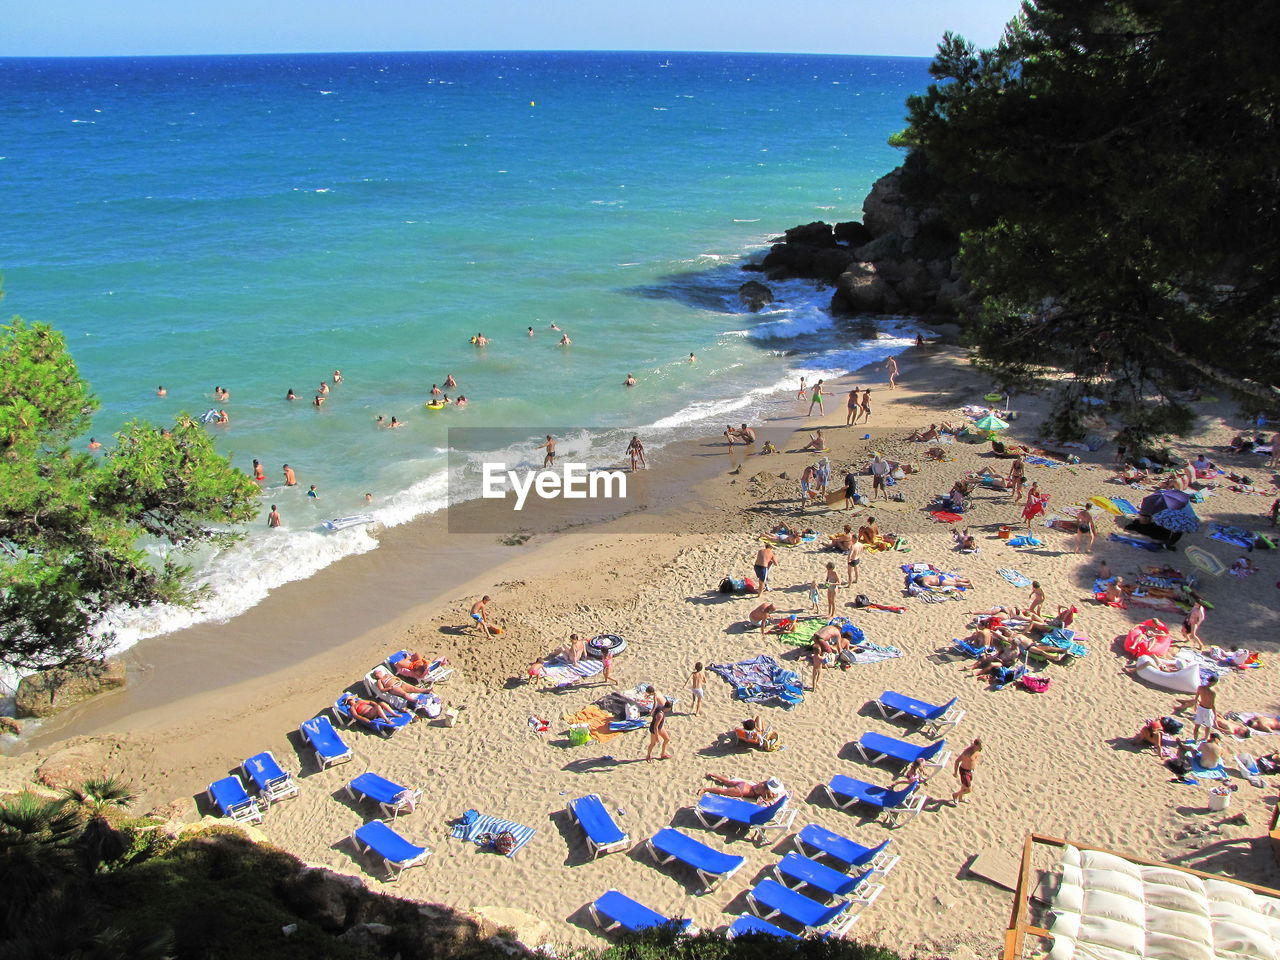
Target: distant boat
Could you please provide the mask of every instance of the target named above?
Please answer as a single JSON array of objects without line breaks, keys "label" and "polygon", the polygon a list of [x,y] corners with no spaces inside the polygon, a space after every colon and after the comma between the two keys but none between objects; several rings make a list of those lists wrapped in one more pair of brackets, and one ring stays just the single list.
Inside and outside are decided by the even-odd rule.
[{"label": "distant boat", "polygon": [[661,68],[668,68],[673,65],[669,59],[657,65]]}]

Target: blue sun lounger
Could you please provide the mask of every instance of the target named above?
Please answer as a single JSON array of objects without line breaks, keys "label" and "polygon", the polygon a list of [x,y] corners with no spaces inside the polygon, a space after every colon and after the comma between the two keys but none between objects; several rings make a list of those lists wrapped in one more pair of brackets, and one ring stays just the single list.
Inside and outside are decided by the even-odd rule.
[{"label": "blue sun lounger", "polygon": [[857,874],[844,873],[797,853],[789,853],[773,867],[777,881],[790,888],[798,890],[804,886],[820,891],[828,897],[841,897],[850,895],[868,885],[868,878],[875,872],[869,869]]},{"label": "blue sun lounger", "polygon": [[[769,921],[782,917],[808,930],[828,932],[837,937],[843,936],[859,917],[860,910],[851,909],[852,901],[841,900],[829,905],[825,905],[792,890],[770,878],[760,880],[746,895],[749,906],[761,918]],[[864,907],[875,900],[883,886],[877,885],[874,895],[861,902]]]},{"label": "blue sun lounger", "polygon": [[374,820],[360,826],[350,835],[358,853],[372,852],[383,861],[389,875],[386,882],[398,881],[406,869],[424,862],[431,853],[431,849],[411,843],[383,821]]},{"label": "blue sun lounger", "polygon": [[242,765],[244,772],[257,787],[261,798],[267,803],[274,802],[290,797],[298,795],[299,788],[292,775],[283,769],[270,751],[264,751],[245,760]]},{"label": "blue sun lounger", "polygon": [[765,935],[785,939],[802,939],[797,935],[751,914],[744,914],[735,919],[725,932],[727,938],[731,939],[737,936],[748,935]]},{"label": "blue sun lounger", "polygon": [[862,758],[870,763],[877,763],[888,759],[904,765],[909,765],[919,760],[923,761],[926,769],[942,769],[951,755],[950,751],[944,751],[946,740],[939,740],[927,745],[921,746],[874,732],[865,732],[855,744]]},{"label": "blue sun lounger", "polygon": [[397,784],[371,772],[366,772],[351,780],[345,787],[347,794],[353,801],[362,798],[371,800],[378,804],[385,817],[390,817],[394,821],[400,812],[411,813],[422,793],[422,789],[413,789]]},{"label": "blue sun lounger", "polygon": [[570,814],[582,828],[593,859],[600,855],[624,849],[630,842],[627,834],[619,828],[598,795],[590,794],[571,801],[568,808]]},{"label": "blue sun lounger", "polygon": [[761,806],[748,800],[711,794],[703,794],[693,812],[698,820],[709,829],[716,829],[726,824],[746,828],[748,838],[756,841],[763,840],[767,830],[788,830],[796,814],[796,808],[789,808],[789,795],[784,795],[769,806]]},{"label": "blue sun lounger", "polygon": [[351,749],[341,739],[328,716],[320,715],[302,723],[299,728],[301,735],[313,749],[318,766],[322,770],[331,765],[351,760],[353,755]]},{"label": "blue sun lounger", "polygon": [[718,883],[734,874],[745,862],[745,857],[728,854],[713,848],[673,828],[664,828],[645,842],[645,846],[661,866],[676,860],[692,868],[704,885],[701,894],[709,893]]},{"label": "blue sun lounger", "polygon": [[254,822],[261,824],[263,817],[256,801],[248,794],[239,776],[232,774],[210,784],[207,792],[211,801],[222,811],[223,815],[238,823]]},{"label": "blue sun lounger", "polygon": [[873,847],[868,847],[814,824],[808,824],[794,838],[796,849],[805,854],[809,848],[839,863],[846,872],[853,869],[873,869],[886,876],[900,860],[900,856],[886,854],[892,840],[888,839]]},{"label": "blue sun lounger", "polygon": [[875,702],[882,716],[890,720],[906,717],[922,722],[921,731],[932,737],[936,737],[943,727],[957,725],[965,715],[964,711],[955,709],[958,702],[958,697],[954,697],[946,703],[935,705],[891,691],[884,691]]},{"label": "blue sun lounger", "polygon": [[843,775],[836,775],[823,788],[833,803],[842,810],[847,810],[859,803],[883,810],[889,824],[895,826],[919,813],[925,803],[925,794],[912,784],[898,790],[891,790]]},{"label": "blue sun lounger", "polygon": [[619,928],[634,932],[657,927],[670,926],[678,932],[691,935],[697,932],[690,919],[674,919],[668,918],[615,890],[609,890],[587,907],[596,924],[603,930],[608,931]]},{"label": "blue sun lounger", "polygon": [[347,695],[343,695],[333,704],[332,711],[336,719],[345,726],[350,726],[358,724],[388,737],[392,735],[396,730],[409,724],[414,718],[413,712],[404,712],[392,711],[391,719],[384,719],[380,717],[370,720],[365,718],[358,718],[353,715],[347,702]]}]

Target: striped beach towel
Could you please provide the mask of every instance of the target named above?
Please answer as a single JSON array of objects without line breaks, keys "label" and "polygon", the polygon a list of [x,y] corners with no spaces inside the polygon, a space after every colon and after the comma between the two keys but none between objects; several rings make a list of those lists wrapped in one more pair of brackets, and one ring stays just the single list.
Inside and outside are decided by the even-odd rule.
[{"label": "striped beach towel", "polygon": [[470,824],[458,823],[451,828],[450,837],[479,844],[485,834],[493,836],[503,832],[510,832],[516,839],[515,847],[505,856],[512,857],[536,834],[535,829],[510,821],[483,814]]},{"label": "striped beach towel", "polygon": [[549,661],[543,665],[541,673],[542,677],[557,688],[568,686],[601,673],[603,669],[602,661],[591,658],[580,661],[576,664],[570,664],[558,659]]},{"label": "striped beach towel", "polygon": [[997,572],[1007,581],[1014,586],[1019,588],[1031,586],[1032,580],[1014,569],[1000,568]]}]

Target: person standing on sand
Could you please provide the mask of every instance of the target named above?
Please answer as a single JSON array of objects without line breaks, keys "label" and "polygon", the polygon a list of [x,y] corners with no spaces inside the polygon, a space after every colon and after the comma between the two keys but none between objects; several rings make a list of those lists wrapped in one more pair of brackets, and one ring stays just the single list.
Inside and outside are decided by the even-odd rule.
[{"label": "person standing on sand", "polygon": [[859,403],[859,388],[855,387],[849,393],[847,403],[847,409],[846,424],[847,426],[856,424],[860,410]]},{"label": "person standing on sand", "polygon": [[691,691],[693,702],[692,716],[699,716],[704,701],[706,681],[706,674],[703,662],[696,662],[686,685]]},{"label": "person standing on sand", "polygon": [[860,404],[863,416],[863,424],[869,423],[871,412],[871,392],[869,388],[864,389]]},{"label": "person standing on sand", "polygon": [[861,554],[865,545],[856,539],[851,542],[847,555],[847,580],[846,585],[850,586],[858,581],[858,569],[861,559]]},{"label": "person standing on sand", "polygon": [[272,504],[267,520],[269,528],[278,528],[281,524],[281,518],[276,505]]},{"label": "person standing on sand", "polygon": [[819,380],[812,386],[808,416],[812,416],[813,408],[816,403],[820,415],[824,413],[823,404],[823,395],[822,391],[824,380]]},{"label": "person standing on sand", "polygon": [[815,643],[812,647],[807,659],[811,669],[811,682],[810,689],[815,692],[819,679],[820,675],[825,665],[822,648],[819,644]]},{"label": "person standing on sand", "polygon": [[888,381],[890,389],[896,389],[896,380],[899,374],[899,370],[897,362],[894,357],[889,357],[886,362],[885,367],[888,373]]},{"label": "person standing on sand", "polygon": [[873,500],[878,499],[882,494],[884,499],[888,500],[886,479],[890,472],[890,468],[888,463],[879,452],[876,452],[870,465],[870,470],[873,481]]},{"label": "person standing on sand", "polygon": [[543,464],[543,469],[547,469],[554,464],[556,453],[556,442],[551,435],[546,435],[546,442],[535,449],[545,449],[546,453]]},{"label": "person standing on sand", "polygon": [[644,450],[643,445],[637,435],[633,435],[627,450],[629,456],[631,461],[631,469],[633,472],[639,467],[647,469],[647,464],[644,457]]},{"label": "person standing on sand", "polygon": [[857,491],[857,478],[855,473],[850,470],[844,475],[845,496],[844,494],[845,510],[852,511],[856,505]]},{"label": "person standing on sand", "polygon": [[665,724],[670,707],[669,702],[657,692],[653,684],[645,687],[645,693],[653,698],[650,729],[651,736],[645,758],[647,762],[653,760],[652,752],[661,740],[662,750],[658,759],[669,759],[673,756],[669,753],[670,737],[665,728]]},{"label": "person standing on sand", "polygon": [[1037,482],[1033,481],[1031,486],[1027,493],[1026,504],[1021,515],[1025,521],[1028,533],[1030,533],[1033,520],[1046,512],[1046,506],[1049,499],[1048,495],[1040,491]]},{"label": "person standing on sand", "polygon": [[1183,711],[1194,704],[1195,710],[1193,717],[1193,730],[1192,739],[1198,740],[1202,739],[1201,728],[1204,727],[1204,737],[1215,729],[1216,715],[1216,692],[1214,688],[1217,682],[1217,677],[1211,675],[1206,678],[1191,698],[1175,703],[1174,712]]},{"label": "person standing on sand", "polygon": [[975,738],[973,742],[960,753],[953,762],[953,771],[960,782],[960,788],[952,794],[952,805],[962,802],[969,802],[965,797],[971,792],[974,770],[979,760],[982,747],[981,738]]},{"label": "person standing on sand", "polygon": [[612,676],[613,660],[613,651],[609,647],[602,658],[602,682],[606,682],[616,686],[619,682]]},{"label": "person standing on sand", "polygon": [[[1086,504],[1085,508],[1077,515],[1077,530],[1075,536],[1075,548],[1076,552],[1092,553],[1096,536],[1096,526],[1091,504]],[[1081,551],[1081,543],[1087,539],[1087,547]]]},{"label": "person standing on sand", "polygon": [[1193,605],[1182,625],[1182,632],[1185,638],[1198,649],[1203,649],[1203,643],[1198,631],[1206,616],[1206,610],[1200,599],[1193,594]]},{"label": "person standing on sand", "polygon": [[771,545],[766,544],[758,551],[753,568],[758,582],[757,597],[761,596],[767,588],[767,581],[770,568],[776,565],[777,561]]},{"label": "person standing on sand", "polygon": [[1021,501],[1024,492],[1025,480],[1025,467],[1022,459],[1019,455],[1013,459],[1008,477],[1012,502],[1017,503]]},{"label": "person standing on sand", "polygon": [[1029,599],[1028,611],[1038,615],[1045,600],[1045,594],[1038,581],[1033,581],[1031,585],[1031,591]]},{"label": "person standing on sand", "polygon": [[834,618],[836,614],[836,597],[840,579],[834,561],[828,561],[826,565],[825,586],[827,598],[827,618]]},{"label": "person standing on sand", "polygon": [[807,378],[802,376],[800,379],[799,387],[796,399],[800,401],[803,401],[807,399]]},{"label": "person standing on sand", "polygon": [[476,623],[481,631],[487,639],[492,639],[492,634],[489,626],[486,621],[487,615],[487,604],[491,599],[489,595],[484,595],[481,599],[472,604],[470,611],[470,616]]}]

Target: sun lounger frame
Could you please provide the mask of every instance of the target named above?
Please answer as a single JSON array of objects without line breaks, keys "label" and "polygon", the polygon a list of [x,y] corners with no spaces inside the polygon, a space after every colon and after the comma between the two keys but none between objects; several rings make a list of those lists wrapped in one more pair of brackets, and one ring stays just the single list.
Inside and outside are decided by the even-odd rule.
[{"label": "sun lounger frame", "polygon": [[[351,801],[370,800],[377,804],[384,814],[384,819],[388,817],[392,823],[396,820],[400,812],[412,813],[423,792],[421,788],[413,788],[403,787],[368,771],[354,778],[343,787]],[[367,793],[355,784],[364,776],[377,776],[387,784],[400,789],[391,801],[383,801]]]},{"label": "sun lounger frame", "polygon": [[[643,845],[659,865],[665,865],[677,861],[694,870],[704,886],[699,893],[706,895],[722,882],[736,873],[745,863],[745,857],[734,855],[727,855],[673,828],[665,828],[646,840]],[[727,856],[737,860],[736,864],[723,873],[714,873],[695,864],[676,853],[668,851],[659,845],[659,839],[665,835],[674,834],[686,842],[721,856]]]},{"label": "sun lounger frame", "polygon": [[781,939],[800,940],[800,936],[775,925],[751,913],[739,915],[725,930],[726,939],[732,939],[738,936],[753,935],[771,936]]},{"label": "sun lounger frame", "polygon": [[[754,888],[746,892],[747,901],[753,912],[762,919],[770,921],[775,917],[783,917],[812,931],[843,937],[857,921],[863,911],[877,900],[884,888],[882,884],[870,884],[866,896],[840,901],[827,906],[804,896],[770,878],[765,878],[758,882]],[[824,910],[828,918],[820,923],[811,925],[787,912],[785,908],[761,902],[762,893],[770,893],[785,901],[798,897],[811,901],[815,906]]]},{"label": "sun lounger frame", "polygon": [[[786,794],[772,804],[763,807],[745,799],[718,796],[714,794],[704,794],[693,808],[694,815],[706,828],[715,830],[727,823],[735,827],[746,828],[746,838],[755,842],[764,842],[767,831],[774,830],[784,832],[790,829],[798,810],[790,802],[790,795]],[[704,810],[702,806],[703,801],[710,797],[715,797],[711,802],[719,804],[723,809],[719,811]],[[727,804],[723,801],[737,801],[737,804]]]},{"label": "sun lounger frame", "polygon": [[[206,790],[212,805],[226,817],[237,823],[262,823],[263,814],[256,800],[248,794],[243,782],[237,774],[231,774],[211,783]],[[242,797],[228,798],[225,805],[215,789],[219,784],[226,784],[231,790],[238,790]]]},{"label": "sun lounger frame", "polygon": [[[292,774],[282,768],[271,751],[264,751],[245,760],[241,766],[247,778],[258,786],[260,798],[266,803],[271,803],[299,795],[299,788]],[[268,772],[265,768],[262,781],[255,777],[251,766],[255,761],[273,764],[276,770]]]},{"label": "sun lounger frame", "polygon": [[[589,914],[600,929],[607,932],[622,928],[632,931],[667,926],[674,926],[680,934],[692,936],[698,932],[691,920],[686,918],[676,919],[668,918],[616,890],[610,890],[588,905]],[[606,908],[601,903],[607,899],[629,909],[643,911],[656,917],[661,922],[647,923],[638,927],[628,924],[608,913]]]},{"label": "sun lounger frame", "polygon": [[[324,770],[328,766],[350,761],[354,755],[351,747],[343,741],[332,721],[327,715],[322,713],[299,725],[299,731],[304,740],[310,745],[320,769]],[[344,752],[327,755],[316,745],[307,726],[308,722],[323,726],[327,726],[334,742],[344,748]]]},{"label": "sun lounger frame", "polygon": [[[362,855],[371,852],[382,861],[389,875],[383,882],[389,883],[398,882],[405,870],[423,863],[432,853],[430,848],[414,844],[402,836],[389,824],[381,820],[373,820],[356,828],[349,836],[358,854]],[[374,824],[381,824],[390,834],[418,852],[412,856],[400,861],[390,859],[366,839],[358,835],[363,831],[369,829]]]},{"label": "sun lounger frame", "polygon": [[[815,824],[809,824],[793,835],[793,843],[798,852],[809,856],[807,847],[843,864],[843,873],[855,868],[870,869],[887,876],[901,859],[901,855],[887,853],[891,840],[887,839],[875,847],[869,847]],[[857,849],[852,858],[847,860],[843,849],[846,845]],[[811,830],[824,832],[834,839],[830,842],[820,836],[814,836]]]},{"label": "sun lounger frame", "polygon": [[[931,738],[937,738],[944,727],[957,726],[965,716],[965,711],[957,709],[959,698],[955,696],[945,704],[933,705],[886,689],[874,702],[883,717],[890,720],[906,717],[917,721],[921,724],[920,731]],[[897,697],[897,705],[884,703],[887,697],[892,700]]]},{"label": "sun lounger frame", "polygon": [[837,785],[837,781],[846,782],[871,789],[874,785],[848,777],[836,776],[827,784],[823,784],[822,788],[835,806],[846,811],[860,803],[877,808],[883,812],[887,825],[896,827],[908,822],[923,809],[927,796],[915,784],[897,791],[884,790],[880,795],[868,795],[864,789],[854,793],[846,793]]},{"label": "sun lounger frame", "polygon": [[868,884],[869,879],[876,871],[864,868],[859,874],[845,873],[810,858],[803,854],[789,853],[772,867],[773,874],[779,883],[798,892],[807,886],[822,893],[826,897],[847,897],[858,900],[860,890]]},{"label": "sun lounger frame", "polygon": [[[455,668],[442,664],[439,668],[428,672],[427,676],[422,678],[421,682],[441,683],[446,681],[455,672]],[[394,677],[401,679],[405,679],[396,671],[395,664],[406,655],[409,651],[401,650],[394,654],[390,655],[383,663]]]},{"label": "sun lounger frame", "polygon": [[[938,740],[924,747],[920,747],[907,741],[874,732],[865,732],[854,745],[863,759],[869,763],[876,764],[888,759],[900,765],[908,765],[919,759],[924,759],[924,769],[935,771],[944,769],[953,751],[943,750],[946,740]],[[873,746],[863,742],[869,738],[874,739],[880,746]]]},{"label": "sun lounger frame", "polygon": [[[628,848],[631,844],[631,840],[628,834],[618,826],[609,813],[598,794],[588,794],[574,800],[569,803],[567,808],[570,816],[581,828],[592,855],[593,860],[605,854],[622,850]],[[605,816],[622,835],[619,839],[602,843],[593,838],[578,812],[578,804],[593,801],[599,805],[601,813]]]}]

